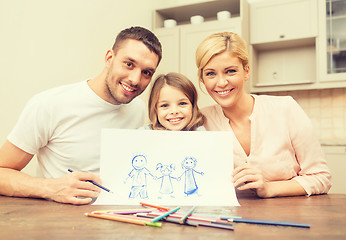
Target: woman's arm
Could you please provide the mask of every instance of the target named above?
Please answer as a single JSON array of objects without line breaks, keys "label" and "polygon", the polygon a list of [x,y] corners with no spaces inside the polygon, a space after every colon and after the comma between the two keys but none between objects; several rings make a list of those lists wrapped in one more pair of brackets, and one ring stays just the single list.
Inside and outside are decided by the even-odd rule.
[{"label": "woman's arm", "polygon": [[245,164],[238,167],[234,170],[233,175],[233,182],[235,186],[239,190],[254,189],[259,197],[266,198],[275,197],[290,196],[305,195],[307,194],[303,187],[299,183],[292,179],[283,181],[267,181],[263,176],[260,170],[254,168],[249,164]]}]

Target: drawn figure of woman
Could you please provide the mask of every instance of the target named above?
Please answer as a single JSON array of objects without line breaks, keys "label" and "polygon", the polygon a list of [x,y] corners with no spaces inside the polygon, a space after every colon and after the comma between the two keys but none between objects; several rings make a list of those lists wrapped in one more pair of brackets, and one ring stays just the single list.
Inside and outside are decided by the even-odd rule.
[{"label": "drawn figure of woman", "polygon": [[[173,189],[172,180],[173,179],[177,180],[177,178],[175,177],[170,176],[170,175],[175,168],[174,164],[168,165],[163,165],[160,163],[158,163],[156,167],[156,170],[159,170],[159,168],[162,175],[161,177],[158,177],[158,179],[163,179],[161,180],[160,193],[163,194],[167,195],[172,194],[170,195],[173,199],[175,197],[172,195],[174,191]],[[161,198],[162,198],[162,196],[158,197]]]},{"label": "drawn figure of woman", "polygon": [[146,157],[143,155],[136,155],[132,160],[132,164],[133,168],[124,182],[126,183],[126,182],[128,178],[133,178],[132,183],[131,190],[129,196],[129,198],[134,198],[138,196],[142,199],[148,198],[147,189],[147,183],[146,176],[149,175],[155,179],[157,179],[150,172],[146,167],[147,161]]},{"label": "drawn figure of woman", "polygon": [[178,179],[179,180],[182,175],[185,174],[185,181],[184,192],[186,195],[187,196],[194,194],[198,194],[198,187],[195,179],[194,172],[203,176],[204,174],[204,172],[199,172],[193,169],[196,167],[197,161],[194,157],[186,157],[182,163],[182,168],[186,170],[183,173]]}]

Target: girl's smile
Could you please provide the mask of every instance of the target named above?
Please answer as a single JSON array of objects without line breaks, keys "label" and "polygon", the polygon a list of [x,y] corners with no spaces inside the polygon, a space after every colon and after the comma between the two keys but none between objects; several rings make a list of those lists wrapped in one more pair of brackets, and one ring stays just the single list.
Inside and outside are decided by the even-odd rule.
[{"label": "girl's smile", "polygon": [[190,122],[192,118],[192,105],[190,101],[183,92],[176,88],[168,85],[165,85],[160,91],[159,97],[157,105],[157,110],[158,120],[160,124],[168,130],[180,131],[186,127]]}]

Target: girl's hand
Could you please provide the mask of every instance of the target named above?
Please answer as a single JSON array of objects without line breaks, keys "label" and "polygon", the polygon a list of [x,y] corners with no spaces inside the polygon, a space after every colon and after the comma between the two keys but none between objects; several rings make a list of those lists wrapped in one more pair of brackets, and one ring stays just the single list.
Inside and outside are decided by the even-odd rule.
[{"label": "girl's hand", "polygon": [[270,183],[264,179],[264,178],[260,170],[257,169],[248,164],[244,164],[244,165],[237,167],[233,172],[233,183],[235,187],[239,190],[244,190],[251,189],[255,190],[258,196],[264,198],[271,197],[269,191]]}]

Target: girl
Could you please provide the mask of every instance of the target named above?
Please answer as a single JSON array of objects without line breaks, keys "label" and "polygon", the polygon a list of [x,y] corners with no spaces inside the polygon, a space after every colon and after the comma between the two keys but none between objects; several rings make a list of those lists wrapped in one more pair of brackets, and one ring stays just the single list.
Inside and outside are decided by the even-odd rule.
[{"label": "girl", "polygon": [[148,107],[149,109],[149,118],[151,122],[150,126],[145,127],[146,129],[161,130],[184,131],[204,130],[203,123],[204,125],[204,117],[201,113],[197,105],[197,92],[195,87],[189,79],[183,75],[178,73],[169,73],[165,75],[159,75],[156,79],[152,87],[149,99]]},{"label": "girl", "polygon": [[331,186],[331,176],[319,143],[313,132],[312,126],[307,116],[297,103],[289,96],[281,97],[249,94],[244,91],[244,84],[249,78],[249,65],[248,54],[244,40],[236,34],[231,32],[212,34],[198,46],[196,53],[196,62],[200,82],[204,84],[210,96],[216,101],[217,105],[208,107],[202,110],[206,117],[206,122],[205,126],[207,130],[225,130],[232,131],[234,135],[234,159],[235,169],[233,173],[233,183],[240,190],[254,189],[259,197],[270,197],[319,194],[327,193]]}]

